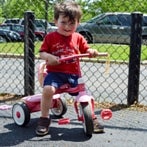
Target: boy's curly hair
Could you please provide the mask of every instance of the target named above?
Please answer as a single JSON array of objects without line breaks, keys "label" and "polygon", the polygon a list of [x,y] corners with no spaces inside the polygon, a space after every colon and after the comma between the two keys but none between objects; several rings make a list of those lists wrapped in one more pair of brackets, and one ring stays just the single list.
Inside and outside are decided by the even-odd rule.
[{"label": "boy's curly hair", "polygon": [[80,21],[82,14],[81,7],[74,1],[63,1],[65,2],[58,3],[55,5],[54,10],[54,19],[57,20],[58,20],[59,16],[59,15],[63,15],[65,17],[69,17],[69,21],[75,21],[76,18],[79,22]]}]

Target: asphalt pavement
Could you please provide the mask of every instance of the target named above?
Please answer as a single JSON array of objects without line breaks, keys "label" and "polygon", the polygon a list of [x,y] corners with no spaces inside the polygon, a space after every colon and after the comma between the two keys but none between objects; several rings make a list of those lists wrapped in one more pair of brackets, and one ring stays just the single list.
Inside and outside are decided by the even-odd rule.
[{"label": "asphalt pavement", "polygon": [[68,110],[64,117],[70,119],[70,123],[65,125],[59,125],[58,120],[52,116],[52,121],[49,134],[43,137],[36,136],[35,131],[36,126],[38,117],[40,116],[40,112],[36,112],[31,114],[31,119],[29,123],[26,127],[20,127],[15,124],[12,118],[12,112],[11,108],[7,110],[0,110],[0,147],[10,146],[27,147],[73,147],[109,147],[146,147],[147,141],[146,137],[147,135],[147,112],[142,112],[126,109],[121,109],[117,111],[113,111],[113,117],[109,120],[103,120],[100,116],[101,109],[96,109],[95,112],[100,122],[104,125],[105,129],[105,133],[99,134],[93,134],[91,138],[87,138],[84,133],[82,124],[77,119],[73,106],[68,106]]}]

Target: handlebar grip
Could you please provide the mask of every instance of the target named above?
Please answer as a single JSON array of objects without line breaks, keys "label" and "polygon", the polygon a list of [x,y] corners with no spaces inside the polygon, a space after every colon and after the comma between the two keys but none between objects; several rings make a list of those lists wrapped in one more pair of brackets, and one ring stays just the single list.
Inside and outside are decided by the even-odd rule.
[{"label": "handlebar grip", "polygon": [[98,56],[107,56],[110,55],[106,52],[100,52],[99,51]]}]

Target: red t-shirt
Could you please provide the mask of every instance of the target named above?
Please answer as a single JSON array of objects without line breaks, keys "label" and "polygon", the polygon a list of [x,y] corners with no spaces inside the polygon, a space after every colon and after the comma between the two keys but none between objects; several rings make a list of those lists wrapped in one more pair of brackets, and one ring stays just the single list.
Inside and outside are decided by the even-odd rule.
[{"label": "red t-shirt", "polygon": [[[75,54],[79,54],[86,53],[87,49],[89,49],[89,47],[86,41],[83,36],[78,33],[74,33],[70,36],[64,36],[60,34],[57,32],[53,32],[46,35],[43,42],[41,46],[40,52],[46,52],[54,55],[59,57],[60,58],[64,56],[70,56]],[[60,72],[72,74],[81,75],[79,59],[74,59],[73,61],[65,62],[67,63],[62,63],[58,65],[53,66],[47,65],[47,71],[50,72]]]}]

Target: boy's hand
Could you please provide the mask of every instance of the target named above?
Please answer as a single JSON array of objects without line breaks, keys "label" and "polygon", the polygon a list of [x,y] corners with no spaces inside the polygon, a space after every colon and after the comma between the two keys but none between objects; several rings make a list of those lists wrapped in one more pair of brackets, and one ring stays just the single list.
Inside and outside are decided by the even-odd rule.
[{"label": "boy's hand", "polygon": [[59,59],[58,57],[50,54],[48,57],[47,62],[48,65],[56,65],[60,64]]},{"label": "boy's hand", "polygon": [[87,53],[89,53],[91,57],[97,57],[98,55],[98,51],[94,49],[89,49],[88,48]]},{"label": "boy's hand", "polygon": [[53,55],[46,52],[40,52],[40,58],[44,60],[45,60],[48,65],[56,65],[60,64],[59,59],[58,57]]}]

